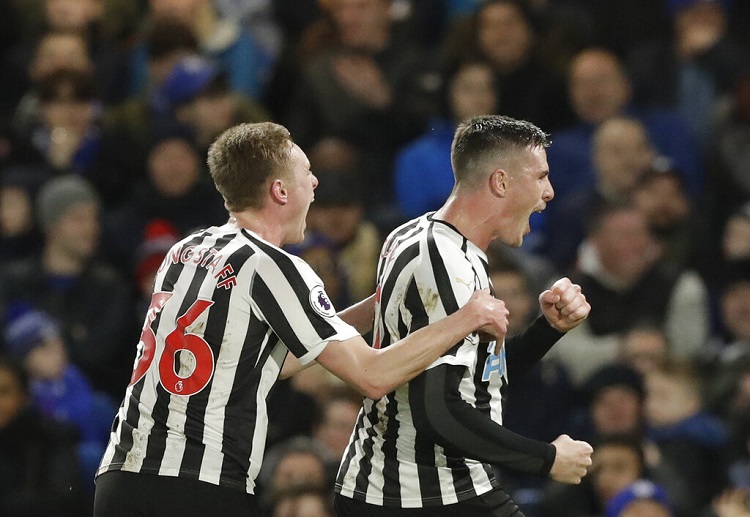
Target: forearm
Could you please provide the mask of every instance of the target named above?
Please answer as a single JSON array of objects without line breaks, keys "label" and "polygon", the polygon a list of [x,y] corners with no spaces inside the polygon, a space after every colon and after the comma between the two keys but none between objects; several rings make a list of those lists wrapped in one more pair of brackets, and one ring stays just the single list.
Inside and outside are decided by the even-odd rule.
[{"label": "forearm", "polygon": [[375,356],[368,363],[365,368],[367,374],[378,381],[381,389],[387,394],[399,386],[409,381],[423,371],[451,348],[462,341],[465,337],[482,326],[477,317],[467,306],[438,321],[420,329],[383,349],[373,350]]},{"label": "forearm", "polygon": [[543,316],[539,316],[522,332],[514,336],[506,338],[505,348],[509,380],[520,377],[538,362],[564,334],[551,326]]},{"label": "forearm", "polygon": [[530,439],[512,432],[493,420],[489,416],[461,399],[458,390],[463,367],[440,365],[425,372],[410,383],[409,388],[410,406],[417,431],[426,434],[434,441],[445,448],[448,455],[461,456],[529,473],[548,475],[555,459],[555,447],[551,444]]},{"label": "forearm", "polygon": [[375,304],[375,296],[374,294],[358,302],[338,313],[338,315],[342,320],[356,328],[359,333],[365,335],[372,330],[374,318]]}]

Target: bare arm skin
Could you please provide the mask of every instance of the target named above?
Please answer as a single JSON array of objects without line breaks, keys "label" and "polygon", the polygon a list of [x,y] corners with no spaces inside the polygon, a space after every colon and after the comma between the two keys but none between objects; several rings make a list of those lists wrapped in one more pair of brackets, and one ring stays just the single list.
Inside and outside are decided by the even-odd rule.
[{"label": "bare arm skin", "polygon": [[419,330],[384,349],[372,349],[361,336],[342,341],[331,341],[317,358],[317,362],[369,398],[379,399],[416,376],[457,343],[473,332],[479,329],[503,340],[507,329],[507,310],[504,303],[490,295],[488,289],[474,293],[466,305],[454,313],[441,320]]},{"label": "bare arm skin", "polygon": [[[361,334],[365,334],[372,330],[374,317],[375,299],[374,294],[367,298],[358,302],[338,313],[338,315],[342,320],[351,325]],[[314,364],[313,362],[303,366],[293,354],[288,353],[285,360],[280,374],[280,378],[284,379],[288,378]]]}]

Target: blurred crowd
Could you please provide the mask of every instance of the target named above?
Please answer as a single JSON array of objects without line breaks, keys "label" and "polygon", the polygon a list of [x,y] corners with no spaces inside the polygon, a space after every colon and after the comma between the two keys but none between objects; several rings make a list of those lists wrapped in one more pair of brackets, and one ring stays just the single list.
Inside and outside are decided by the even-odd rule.
[{"label": "blurred crowd", "polygon": [[[496,292],[509,307],[513,333],[535,318],[536,296],[561,274],[580,284],[593,309],[585,324],[567,334],[538,367],[509,389],[504,424],[513,431],[548,442],[563,432],[594,444],[593,467],[581,485],[565,486],[504,470],[501,478],[528,517],[613,517],[617,516],[750,517],[750,25],[750,1],[732,0],[3,0],[0,8],[0,516],[90,515],[94,473],[130,374],[154,275],[169,247],[192,229],[225,223],[228,214],[206,171],[206,150],[215,137],[236,123],[272,120],[284,124],[308,155],[319,184],[309,215],[306,241],[288,249],[313,265],[339,310],[372,293],[382,239],[395,225],[440,206],[452,189],[450,144],[457,122],[478,114],[497,113],[531,121],[552,135],[548,156],[555,196],[545,211],[532,217],[530,233],[521,249],[490,248],[488,262]],[[269,404],[271,421],[260,495],[268,517],[331,517],[332,481],[362,400],[318,366],[280,383]]]}]

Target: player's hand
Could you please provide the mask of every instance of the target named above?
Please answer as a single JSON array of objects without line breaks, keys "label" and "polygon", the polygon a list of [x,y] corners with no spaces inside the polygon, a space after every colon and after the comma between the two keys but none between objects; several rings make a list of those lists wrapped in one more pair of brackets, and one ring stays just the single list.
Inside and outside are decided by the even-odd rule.
[{"label": "player's hand", "polygon": [[480,325],[477,330],[482,341],[490,341],[495,339],[499,344],[503,342],[507,333],[509,312],[503,301],[493,296],[488,289],[474,291],[467,305],[472,305],[479,315]]},{"label": "player's hand", "polygon": [[566,332],[578,326],[589,314],[591,307],[582,292],[580,286],[571,282],[567,277],[558,280],[547,290],[540,294],[539,301],[542,312],[551,326],[561,332]]},{"label": "player's hand", "polygon": [[564,483],[573,484],[579,484],[588,471],[592,463],[591,457],[593,450],[591,445],[583,441],[574,440],[567,435],[563,434],[554,440],[552,444],[556,449],[556,453],[554,462],[550,472],[550,476],[553,480]]}]

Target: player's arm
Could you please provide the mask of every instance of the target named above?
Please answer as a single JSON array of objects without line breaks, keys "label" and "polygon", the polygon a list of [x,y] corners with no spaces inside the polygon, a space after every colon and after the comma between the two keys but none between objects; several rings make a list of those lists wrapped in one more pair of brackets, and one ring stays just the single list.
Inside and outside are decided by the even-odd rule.
[{"label": "player's arm", "polygon": [[580,286],[571,282],[568,278],[560,278],[551,287],[540,294],[539,301],[542,315],[521,333],[506,340],[505,347],[509,380],[520,377],[542,358],[564,333],[581,324],[586,318],[590,312],[591,308],[581,290]]},{"label": "player's arm", "polygon": [[356,303],[337,314],[342,320],[351,325],[359,332],[364,335],[372,330],[374,320],[375,306],[375,293],[367,298]]},{"label": "player's arm", "polygon": [[341,341],[330,341],[317,358],[317,362],[369,398],[379,399],[416,376],[457,343],[473,332],[481,329],[502,340],[507,330],[507,310],[503,302],[494,298],[487,289],[474,293],[467,304],[452,314],[411,334],[405,338],[382,349],[371,348],[361,336]]},{"label": "player's arm", "polygon": [[510,431],[491,419],[489,415],[473,407],[460,397],[459,386],[465,371],[465,366],[442,364],[428,370],[409,383],[409,400],[414,424],[417,431],[445,448],[447,455],[461,456],[527,473],[551,476],[555,480],[568,483],[579,483],[591,463],[590,456],[593,450],[589,444],[561,436],[551,444],[531,439]]},{"label": "player's arm", "polygon": [[[367,298],[356,303],[337,314],[343,321],[353,326],[361,334],[365,334],[371,331],[373,326],[375,305],[375,295],[373,294]],[[285,359],[280,374],[280,378],[284,379],[288,378],[314,364],[312,362],[303,366],[294,354],[288,353]]]}]

